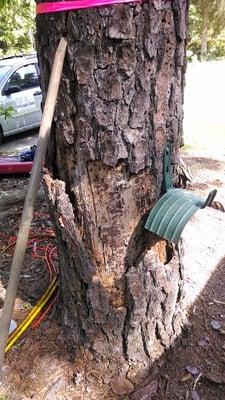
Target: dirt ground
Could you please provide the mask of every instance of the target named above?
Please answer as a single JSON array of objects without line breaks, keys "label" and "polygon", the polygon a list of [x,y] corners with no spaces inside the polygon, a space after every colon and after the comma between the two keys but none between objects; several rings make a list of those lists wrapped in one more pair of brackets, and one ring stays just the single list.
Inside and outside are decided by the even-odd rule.
[{"label": "dirt ground", "polygon": [[9,156],[17,154],[37,143],[38,132],[37,128],[36,130],[32,130],[27,132],[20,133],[15,135],[6,137],[4,141],[0,146],[0,156],[3,155],[9,155]]},{"label": "dirt ground", "polygon": [[[221,259],[207,283],[190,308],[186,324],[181,335],[170,350],[159,360],[155,364],[150,372],[147,380],[131,395],[130,400],[225,400],[225,281],[224,274],[225,258]],[[65,400],[82,399],[82,394],[79,395],[79,377],[74,377],[74,366],[69,354],[66,349],[62,330],[54,320],[54,305],[44,320],[37,329],[29,328],[22,338],[7,354],[3,373],[4,381],[0,386],[0,400],[17,400],[42,399],[49,400]],[[47,249],[53,249],[55,245],[55,240],[46,204],[40,200],[36,205],[32,229],[33,234],[25,260],[16,303],[14,318],[15,322],[21,322],[46,288],[49,281],[49,276],[46,259]],[[193,173],[193,180],[187,189],[196,191],[203,195],[210,189],[217,187],[219,191],[218,200],[225,204],[225,159],[220,155],[212,156],[206,153],[196,153],[192,151],[185,151],[183,157]],[[3,300],[11,262],[13,247],[13,238],[17,233],[22,205],[18,205],[18,211],[0,220],[1,227],[0,238],[0,302]],[[0,180],[0,190],[9,190],[20,187],[26,190],[28,177],[7,177]],[[57,267],[57,253],[52,252],[52,260]],[[204,226],[205,231],[210,227]],[[122,396],[117,399],[125,400]],[[101,395],[95,399],[102,399]]]}]

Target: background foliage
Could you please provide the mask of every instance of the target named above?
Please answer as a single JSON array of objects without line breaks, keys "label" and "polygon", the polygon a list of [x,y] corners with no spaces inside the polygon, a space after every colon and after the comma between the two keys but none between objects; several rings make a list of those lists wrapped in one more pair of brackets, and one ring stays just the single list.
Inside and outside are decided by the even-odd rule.
[{"label": "background foliage", "polygon": [[[198,59],[204,59],[209,60],[223,58],[225,57],[225,0],[192,0],[190,5],[189,24],[189,50],[191,50],[192,54],[197,56]],[[205,32],[207,43],[207,49],[206,54],[202,54],[202,41],[204,40],[203,36]]]},{"label": "background foliage", "polygon": [[35,15],[34,10],[35,4],[33,0],[0,0],[0,16],[1,14],[0,23],[0,57],[30,52],[33,51],[33,46],[34,20]]},{"label": "background foliage", "polygon": [[[203,60],[208,60],[221,58],[225,58],[225,0],[191,0],[189,24],[189,43],[188,47],[193,59],[193,56]],[[35,29],[35,0],[0,0],[0,57],[30,52],[33,51],[33,37]],[[203,52],[203,41],[205,37],[205,49]]]}]

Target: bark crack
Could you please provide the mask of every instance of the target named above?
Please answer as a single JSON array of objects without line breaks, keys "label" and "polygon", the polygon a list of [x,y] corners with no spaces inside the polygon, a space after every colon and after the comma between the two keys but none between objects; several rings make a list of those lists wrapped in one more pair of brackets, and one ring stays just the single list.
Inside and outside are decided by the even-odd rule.
[{"label": "bark crack", "polygon": [[[150,359],[151,357],[147,348],[146,337],[146,335],[144,331],[143,324],[141,324],[141,334],[143,346],[144,351],[147,357],[148,358]],[[147,332],[147,329],[146,330]]]},{"label": "bark crack", "polygon": [[105,268],[107,264],[107,261],[104,249],[104,239],[103,241],[101,234],[102,234],[101,232],[101,228],[102,230],[101,226],[98,227],[99,233],[99,237],[101,241],[102,245],[103,255],[103,257]]},{"label": "bark crack", "polygon": [[128,341],[127,343],[130,326],[130,322],[132,315],[134,307],[134,302],[129,291],[127,286],[126,279],[125,280],[125,290],[127,293],[126,297],[127,299],[127,304],[128,302],[126,309],[127,310],[126,315],[124,319],[124,323],[122,331],[122,335],[123,355],[126,360],[130,359],[129,358],[128,351]]},{"label": "bark crack", "polygon": [[89,185],[91,194],[92,202],[94,211],[95,221],[96,226],[98,230],[98,235],[100,242],[101,240],[102,254],[105,267],[107,263],[105,252],[104,249],[104,240],[102,239],[101,230],[101,225],[98,224],[98,217],[97,210],[95,202],[95,198],[94,191],[93,187],[90,173],[88,163],[86,168],[88,180]]},{"label": "bark crack", "polygon": [[[178,257],[178,264],[179,268],[178,270],[179,276],[178,285],[178,289],[176,299],[176,306],[173,314],[172,321],[172,328],[174,333],[176,333],[175,319],[178,313],[178,309],[181,314],[182,312],[182,297],[184,297],[183,284],[184,286],[184,276],[183,271],[184,267],[182,261],[182,255],[183,251],[182,246],[182,240],[181,243],[178,247],[177,245]],[[181,303],[180,310],[178,305],[180,302]]]},{"label": "bark crack", "polygon": [[163,340],[161,335],[158,321],[156,321],[155,330],[155,334],[156,338],[160,343],[164,348]]},{"label": "bark crack", "polygon": [[91,194],[93,209],[94,209],[94,213],[96,226],[98,226],[98,222],[96,206],[95,203],[94,194],[91,178],[88,163],[86,167],[86,168],[88,180],[89,185]]}]

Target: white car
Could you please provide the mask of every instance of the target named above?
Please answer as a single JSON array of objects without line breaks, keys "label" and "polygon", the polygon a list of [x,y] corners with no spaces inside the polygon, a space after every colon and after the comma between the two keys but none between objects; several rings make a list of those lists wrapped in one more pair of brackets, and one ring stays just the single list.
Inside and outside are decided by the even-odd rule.
[{"label": "white car", "polygon": [[[42,98],[40,86],[38,62],[35,55],[25,56],[11,57],[0,60],[0,144],[4,137],[12,134],[22,132],[31,129],[39,127],[41,119],[41,104]],[[7,110],[10,110],[9,114],[7,117]]]}]

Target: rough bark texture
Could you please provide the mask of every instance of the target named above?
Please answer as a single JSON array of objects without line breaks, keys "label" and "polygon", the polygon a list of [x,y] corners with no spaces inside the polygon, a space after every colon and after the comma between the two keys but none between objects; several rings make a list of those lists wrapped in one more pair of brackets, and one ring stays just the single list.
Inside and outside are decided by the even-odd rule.
[{"label": "rough bark texture", "polygon": [[166,242],[144,230],[143,226],[149,210],[162,193],[162,156],[166,141],[171,138],[173,145],[173,164],[177,163],[178,150],[182,136],[182,105],[185,59],[186,29],[188,0],[150,0],[138,5],[122,5],[65,13],[42,15],[37,18],[37,40],[44,94],[47,87],[52,60],[60,36],[64,35],[68,41],[68,49],[47,159],[45,181],[58,237],[60,261],[60,284],[61,288],[60,319],[66,328],[70,342],[77,350],[77,368],[90,364],[92,369],[96,358],[103,361],[95,367],[103,377],[107,373],[106,384],[118,395],[129,393],[151,365],[173,341],[180,329],[182,313],[180,309],[180,298],[182,290],[182,270],[178,251]]}]

